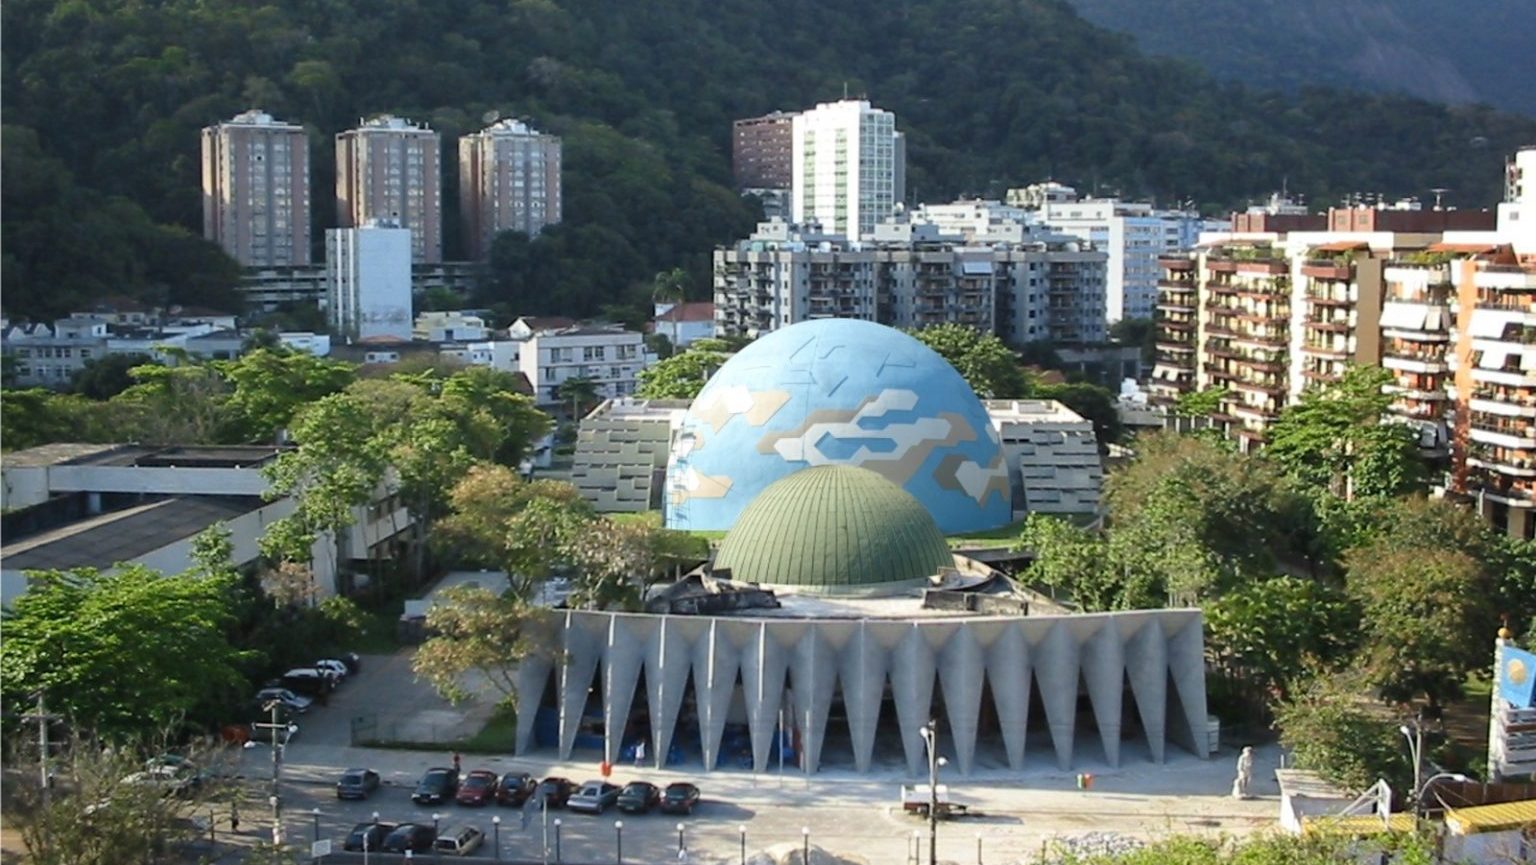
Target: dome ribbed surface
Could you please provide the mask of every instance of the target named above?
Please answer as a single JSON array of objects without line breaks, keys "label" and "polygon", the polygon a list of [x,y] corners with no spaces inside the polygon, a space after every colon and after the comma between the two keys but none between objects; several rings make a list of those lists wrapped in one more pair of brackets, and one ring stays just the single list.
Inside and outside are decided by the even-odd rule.
[{"label": "dome ribbed surface", "polygon": [[802,592],[828,594],[869,594],[918,584],[945,568],[953,567],[953,557],[933,517],[911,494],[869,469],[837,465],[802,469],[771,484],[746,507],[719,547],[714,567],[729,570],[731,579],[794,588]]}]

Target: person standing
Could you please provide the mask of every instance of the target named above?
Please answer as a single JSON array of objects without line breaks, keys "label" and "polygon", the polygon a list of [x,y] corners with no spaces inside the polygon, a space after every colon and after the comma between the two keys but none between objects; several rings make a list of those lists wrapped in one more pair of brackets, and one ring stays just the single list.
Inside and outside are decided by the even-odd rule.
[{"label": "person standing", "polygon": [[456,750],[452,755],[452,766],[456,775],[460,773],[461,767],[461,756]]},{"label": "person standing", "polygon": [[635,756],[634,765],[638,768],[642,766],[645,758],[646,746],[643,738],[637,742],[635,749]]},{"label": "person standing", "polygon": [[1246,799],[1250,797],[1250,790],[1253,768],[1253,748],[1245,745],[1237,762],[1237,775],[1233,783],[1232,794],[1233,798]]}]

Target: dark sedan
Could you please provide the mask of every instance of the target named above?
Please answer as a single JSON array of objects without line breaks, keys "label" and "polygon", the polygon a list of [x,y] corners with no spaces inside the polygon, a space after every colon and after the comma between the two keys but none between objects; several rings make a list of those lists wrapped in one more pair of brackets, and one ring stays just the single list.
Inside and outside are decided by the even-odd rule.
[{"label": "dark sedan", "polygon": [[497,790],[498,778],[495,773],[487,770],[476,770],[469,773],[465,778],[457,793],[456,802],[461,805],[485,806],[493,801]]},{"label": "dark sedan", "polygon": [[540,782],[533,795],[534,800],[542,800],[548,808],[564,808],[572,794],[576,792],[578,786],[568,779],[557,777],[549,777]]},{"label": "dark sedan", "polygon": [[647,813],[653,807],[659,803],[661,792],[657,786],[648,782],[636,781],[626,785],[620,793],[617,800],[617,807],[622,811],[633,813]]},{"label": "dark sedan", "polygon": [[508,772],[501,777],[497,787],[496,800],[498,804],[517,807],[522,805],[531,796],[538,785],[538,781],[528,773],[514,772]]},{"label": "dark sedan", "polygon": [[379,774],[371,770],[361,768],[347,769],[339,779],[336,786],[336,795],[338,799],[366,799],[379,788],[381,782]]},{"label": "dark sedan", "polygon": [[356,824],[344,844],[344,850],[354,852],[382,850],[385,838],[397,828],[395,823],[365,822]]},{"label": "dark sedan", "polygon": [[436,832],[432,826],[408,823],[397,826],[384,840],[381,849],[385,852],[398,853],[411,852],[427,852],[431,850],[435,840]]},{"label": "dark sedan", "polygon": [[412,802],[424,805],[444,803],[453,798],[457,792],[459,784],[458,771],[455,769],[438,767],[427,770],[412,795]]},{"label": "dark sedan", "polygon": [[666,787],[661,797],[660,808],[663,813],[678,814],[691,814],[700,799],[700,791],[697,786],[686,782],[675,782]]}]

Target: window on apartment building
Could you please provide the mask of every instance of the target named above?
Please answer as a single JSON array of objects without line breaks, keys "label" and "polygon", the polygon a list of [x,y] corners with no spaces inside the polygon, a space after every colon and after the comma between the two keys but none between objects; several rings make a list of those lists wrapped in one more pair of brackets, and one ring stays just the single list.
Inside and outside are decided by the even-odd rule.
[{"label": "window on apartment building", "polygon": [[601,346],[587,346],[583,348],[583,361],[599,361],[605,359],[605,347]]},{"label": "window on apartment building", "polygon": [[609,377],[615,379],[622,378],[622,368],[617,366],[609,367]]},{"label": "window on apartment building", "polygon": [[555,370],[550,367],[544,367],[542,378],[547,381],[553,381],[555,378]]}]

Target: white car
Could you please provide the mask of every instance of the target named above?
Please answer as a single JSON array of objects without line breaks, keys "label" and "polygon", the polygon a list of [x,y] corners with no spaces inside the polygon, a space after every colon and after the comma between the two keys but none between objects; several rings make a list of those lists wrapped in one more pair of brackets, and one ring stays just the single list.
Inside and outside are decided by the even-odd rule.
[{"label": "white car", "polygon": [[200,784],[200,780],[195,771],[183,766],[155,765],[146,770],[128,775],[122,781],[123,785],[140,786],[148,786],[161,790],[164,796],[188,794]]},{"label": "white car", "polygon": [[346,678],[349,672],[345,663],[339,660],[331,659],[322,659],[314,662],[313,667],[325,671],[329,671],[335,675],[335,679],[338,683]]}]

